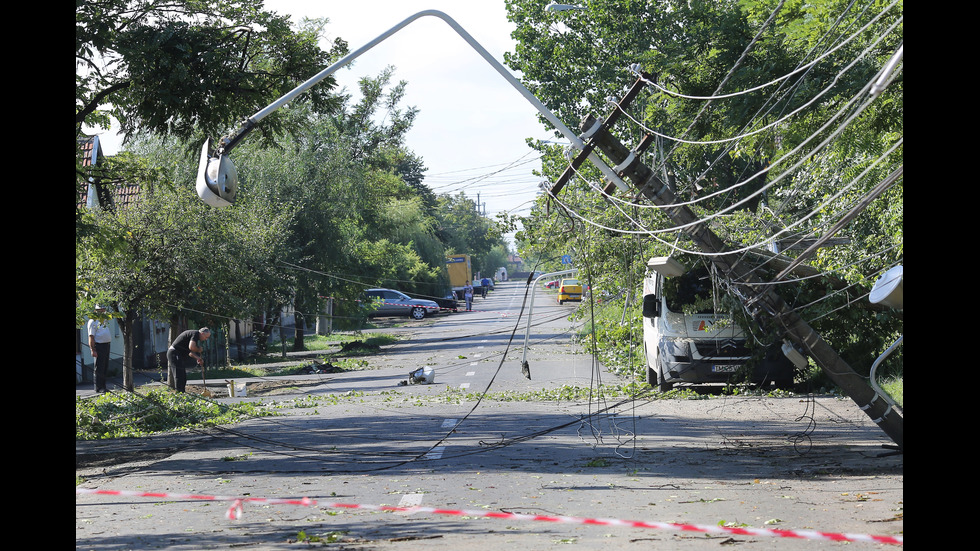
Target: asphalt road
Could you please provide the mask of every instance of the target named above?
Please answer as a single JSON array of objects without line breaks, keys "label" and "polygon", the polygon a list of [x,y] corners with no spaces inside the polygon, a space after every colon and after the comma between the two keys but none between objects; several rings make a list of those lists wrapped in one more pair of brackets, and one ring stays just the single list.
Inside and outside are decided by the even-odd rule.
[{"label": "asphalt road", "polygon": [[[278,416],[254,419],[229,427],[143,439],[76,444],[76,474],[86,479],[76,494],[76,549],[293,549],[308,544],[337,549],[458,550],[551,549],[565,545],[586,549],[704,548],[746,544],[755,549],[895,548],[894,544],[865,542],[865,536],[901,537],[903,533],[903,457],[887,454],[888,438],[849,400],[826,396],[782,398],[731,396],[697,400],[632,399],[598,392],[598,384],[619,381],[574,342],[579,323],[567,319],[575,305],[557,305],[551,293],[537,292],[533,310],[525,299],[524,282],[508,282],[475,303],[475,310],[382,329],[410,336],[369,358],[370,370],[304,376],[294,389],[260,397],[218,397],[215,401],[257,400],[284,404]],[[566,385],[595,389],[591,399],[531,401],[502,398]],[[401,385],[409,371],[426,365],[435,371],[434,384]],[[79,457],[115,457],[79,467]],[[832,541],[824,534],[844,534],[850,542]],[[746,535],[719,527],[760,529]],[[520,371],[524,359],[530,367],[530,381]],[[669,525],[624,525],[623,520]],[[525,350],[526,319],[533,312]]]}]

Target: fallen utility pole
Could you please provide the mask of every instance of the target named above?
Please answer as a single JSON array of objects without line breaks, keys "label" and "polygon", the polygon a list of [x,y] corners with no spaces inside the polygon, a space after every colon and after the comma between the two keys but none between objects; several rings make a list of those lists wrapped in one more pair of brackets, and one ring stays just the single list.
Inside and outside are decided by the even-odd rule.
[{"label": "fallen utility pole", "polygon": [[762,281],[737,253],[731,252],[731,248],[713,232],[687,207],[678,203],[673,191],[663,182],[608,130],[609,124],[601,124],[590,115],[581,123],[580,130],[591,132],[589,144],[603,153],[615,164],[617,173],[636,187],[639,193],[656,205],[663,206],[662,210],[676,226],[683,228],[701,251],[712,253],[711,262],[729,277],[742,295],[748,298],[745,305],[753,316],[767,315],[772,317],[788,338],[802,347],[815,362],[897,445],[899,450],[903,450],[903,417],[838,355],[836,351],[773,290],[773,286],[759,285]]}]

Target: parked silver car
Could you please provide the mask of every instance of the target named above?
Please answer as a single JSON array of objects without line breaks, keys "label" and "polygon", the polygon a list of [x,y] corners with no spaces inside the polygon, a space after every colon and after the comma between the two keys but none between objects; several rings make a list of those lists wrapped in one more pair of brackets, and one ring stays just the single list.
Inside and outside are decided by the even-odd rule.
[{"label": "parked silver car", "polygon": [[375,307],[372,316],[391,316],[406,315],[420,321],[427,316],[439,313],[439,306],[435,301],[412,298],[405,294],[395,290],[378,288],[365,291],[367,298]]}]

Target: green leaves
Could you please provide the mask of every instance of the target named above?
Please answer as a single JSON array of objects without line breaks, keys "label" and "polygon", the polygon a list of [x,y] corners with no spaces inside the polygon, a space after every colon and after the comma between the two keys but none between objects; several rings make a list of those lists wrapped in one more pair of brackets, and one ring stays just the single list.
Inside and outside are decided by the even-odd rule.
[{"label": "green leaves", "polygon": [[[317,23],[293,30],[287,17],[262,11],[260,0],[184,0],[177,2],[122,0],[101,1],[79,0],[76,4],[76,125],[106,125],[109,113],[118,120],[127,137],[142,131],[171,134],[186,139],[199,130],[210,136],[223,134],[231,124],[236,124],[272,102],[346,52],[346,43],[335,41],[330,52],[321,50]],[[297,101],[310,104],[320,112],[337,108],[331,93],[332,81],[327,81]],[[272,115],[261,130],[268,137],[286,130],[280,118]]]},{"label": "green leaves", "polygon": [[174,392],[168,389],[156,389],[137,394],[120,394],[106,393],[91,399],[76,398],[76,440],[94,440],[112,438],[141,437],[157,433],[189,428],[233,423],[246,418],[267,415],[260,404],[245,402],[227,405],[201,399],[197,396]]},{"label": "green leaves", "polygon": [[[589,2],[586,11],[552,13],[533,0],[509,0],[508,9],[518,43],[506,60],[535,94],[572,128],[588,113],[601,120],[614,111],[608,100],[618,101],[637,76],[624,70],[635,62],[654,77],[611,130],[627,147],[635,148],[645,134],[654,142],[640,158],[697,216],[710,219],[711,229],[734,248],[766,248],[771,237],[790,242],[824,235],[878,183],[902,164],[903,92],[900,68],[884,94],[867,103],[862,91],[902,43],[902,1],[857,6],[845,0],[785,1],[780,0],[615,2]],[[682,231],[672,231],[667,217],[641,200],[631,204],[634,192],[605,199],[598,190],[607,184],[591,167],[583,167],[556,199],[541,198],[518,235],[523,257],[547,259],[538,269],[558,269],[555,258],[570,251],[597,289],[637,290],[646,258],[694,250]],[[806,261],[826,278],[779,286],[779,291],[809,319],[816,318],[845,357],[854,352],[863,364],[873,360],[869,349],[881,347],[901,327],[901,316],[892,313],[873,319],[865,302],[854,296],[869,288],[878,271],[903,259],[903,194],[900,180],[836,234],[845,244],[823,248]],[[544,177],[554,181],[569,165],[561,154],[544,148]],[[856,286],[850,293],[842,292],[838,277]],[[790,258],[800,253],[783,249]]]}]

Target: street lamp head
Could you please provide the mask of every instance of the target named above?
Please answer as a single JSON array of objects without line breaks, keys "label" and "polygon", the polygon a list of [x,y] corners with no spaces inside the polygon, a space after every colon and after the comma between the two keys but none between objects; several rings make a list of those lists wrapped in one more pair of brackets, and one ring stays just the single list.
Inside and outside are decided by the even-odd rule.
[{"label": "street lamp head", "polygon": [[869,296],[869,300],[874,304],[880,304],[903,311],[904,305],[903,272],[903,265],[898,265],[888,270],[875,282]]},{"label": "street lamp head", "polygon": [[205,140],[202,150],[196,185],[198,196],[207,204],[214,207],[225,207],[233,204],[237,193],[238,176],[237,171],[230,157],[225,154],[219,154],[215,157],[210,157],[208,152],[209,140]]}]

